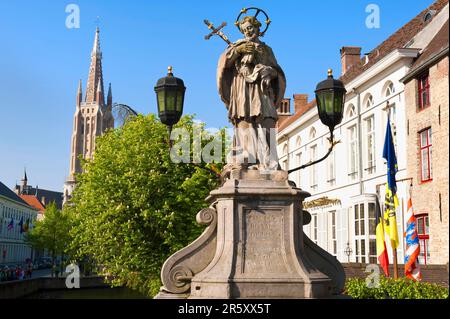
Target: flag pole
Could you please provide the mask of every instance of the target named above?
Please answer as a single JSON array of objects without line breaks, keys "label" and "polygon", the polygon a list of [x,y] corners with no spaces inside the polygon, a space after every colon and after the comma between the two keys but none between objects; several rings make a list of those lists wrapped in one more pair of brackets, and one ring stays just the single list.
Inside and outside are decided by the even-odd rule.
[{"label": "flag pole", "polygon": [[[398,279],[398,275],[397,258],[397,249],[395,248],[393,248],[393,267],[394,279]],[[394,247],[394,244],[391,240],[391,247]]]}]

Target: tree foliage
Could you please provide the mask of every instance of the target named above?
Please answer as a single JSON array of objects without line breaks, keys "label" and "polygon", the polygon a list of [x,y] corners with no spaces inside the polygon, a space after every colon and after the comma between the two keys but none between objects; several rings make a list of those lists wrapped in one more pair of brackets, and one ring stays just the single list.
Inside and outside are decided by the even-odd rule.
[{"label": "tree foliage", "polygon": [[71,226],[71,222],[67,213],[63,212],[57,208],[56,204],[53,202],[46,207],[44,220],[36,221],[35,227],[25,234],[25,241],[35,249],[41,250],[46,249],[50,252],[52,258],[63,254],[68,247],[71,239],[70,240],[69,231]]},{"label": "tree foliage", "polygon": [[[78,261],[88,257],[100,265],[101,273],[109,278],[113,285],[124,285],[152,296],[158,291],[160,284],[160,270],[166,258],[198,237],[202,230],[195,220],[196,213],[207,205],[205,199],[211,190],[218,185],[217,178],[209,172],[184,163],[176,164],[171,161],[167,141],[167,128],[152,115],[144,116],[140,115],[119,128],[108,132],[96,140],[96,149],[94,158],[84,163],[84,173],[77,176],[77,186],[74,192],[71,205],[65,207],[74,218],[74,226],[71,231],[72,236],[71,255]],[[178,126],[185,128],[192,134],[194,125],[193,117],[183,117]],[[212,137],[205,132],[206,142]]]}]

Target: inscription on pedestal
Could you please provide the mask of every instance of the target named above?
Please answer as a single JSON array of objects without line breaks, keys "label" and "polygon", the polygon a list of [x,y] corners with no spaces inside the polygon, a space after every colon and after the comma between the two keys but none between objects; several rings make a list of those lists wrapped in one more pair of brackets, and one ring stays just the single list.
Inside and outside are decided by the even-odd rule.
[{"label": "inscription on pedestal", "polygon": [[283,244],[283,212],[280,210],[255,210],[249,209],[244,211],[243,219],[244,223],[243,236],[243,245],[242,249],[244,262],[242,271],[246,273],[253,273],[261,275],[269,273],[275,273],[286,272],[287,268],[285,263],[282,242]]}]

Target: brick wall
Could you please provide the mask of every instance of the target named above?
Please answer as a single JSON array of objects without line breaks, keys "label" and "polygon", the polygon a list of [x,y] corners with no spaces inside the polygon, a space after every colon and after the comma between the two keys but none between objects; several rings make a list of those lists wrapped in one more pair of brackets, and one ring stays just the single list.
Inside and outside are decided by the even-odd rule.
[{"label": "brick wall", "polygon": [[[445,264],[449,262],[449,186],[449,115],[448,76],[449,58],[445,57],[429,69],[430,101],[430,106],[418,112],[418,85],[415,79],[408,82],[405,87],[405,93],[407,128],[407,175],[413,178],[412,201],[416,214],[428,213],[430,223],[429,232],[430,264]],[[419,131],[431,127],[432,135],[432,181],[421,183]]]}]

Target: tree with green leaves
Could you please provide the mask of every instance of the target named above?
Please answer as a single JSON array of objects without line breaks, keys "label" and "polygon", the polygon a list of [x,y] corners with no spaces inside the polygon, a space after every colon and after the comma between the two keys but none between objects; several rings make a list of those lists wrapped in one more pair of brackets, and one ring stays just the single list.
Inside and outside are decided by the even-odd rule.
[{"label": "tree with green leaves", "polygon": [[[94,158],[83,163],[84,173],[77,176],[77,185],[70,205],[66,205],[65,210],[74,218],[74,225],[71,231],[73,238],[71,246],[71,254],[77,262],[89,257],[99,266],[100,275],[105,275],[112,285],[125,285],[151,296],[158,292],[160,285],[160,270],[167,257],[196,239],[203,229],[195,221],[196,213],[208,205],[205,200],[211,190],[218,186],[217,176],[208,171],[187,163],[175,163],[171,160],[166,127],[153,115],[144,116],[140,115],[125,123],[123,127],[111,130],[96,140],[96,148]],[[176,127],[182,127],[189,132],[192,144],[194,127],[198,128],[192,117],[184,116]],[[200,125],[204,145],[214,137]],[[217,169],[210,164],[200,164],[212,169]]]},{"label": "tree with green leaves", "polygon": [[36,222],[35,227],[25,234],[25,241],[32,247],[37,250],[48,250],[54,262],[57,256],[62,256],[68,247],[71,240],[69,233],[71,222],[68,214],[58,209],[55,203],[53,202],[46,206],[45,215],[44,219]]}]

